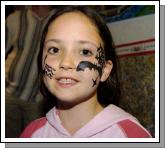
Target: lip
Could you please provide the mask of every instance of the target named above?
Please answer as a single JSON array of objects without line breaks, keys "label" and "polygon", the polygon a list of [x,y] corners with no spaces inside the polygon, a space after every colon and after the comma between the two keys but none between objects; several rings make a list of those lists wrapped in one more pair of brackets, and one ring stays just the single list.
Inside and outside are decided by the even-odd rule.
[{"label": "lip", "polygon": [[60,87],[67,88],[71,87],[78,83],[79,81],[76,79],[72,77],[66,77],[68,76],[64,77],[61,77],[55,78],[57,82],[57,83]]}]

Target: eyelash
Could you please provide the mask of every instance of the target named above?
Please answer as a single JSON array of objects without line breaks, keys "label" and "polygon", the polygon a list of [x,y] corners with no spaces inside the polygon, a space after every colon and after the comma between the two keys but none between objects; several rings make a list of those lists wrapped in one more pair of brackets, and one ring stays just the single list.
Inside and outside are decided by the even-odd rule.
[{"label": "eyelash", "polygon": [[50,54],[54,54],[59,52],[59,49],[56,47],[50,47],[48,50],[48,51]]}]

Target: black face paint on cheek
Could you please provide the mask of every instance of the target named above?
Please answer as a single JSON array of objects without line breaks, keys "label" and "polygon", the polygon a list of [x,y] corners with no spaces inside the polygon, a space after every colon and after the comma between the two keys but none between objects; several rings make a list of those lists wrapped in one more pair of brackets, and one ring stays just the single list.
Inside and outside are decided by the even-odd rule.
[{"label": "black face paint on cheek", "polygon": [[104,50],[101,45],[100,46],[97,50],[97,54],[95,58],[96,58],[98,62],[98,66],[99,64],[103,69],[105,62],[105,55]]},{"label": "black face paint on cheek", "polygon": [[45,63],[46,59],[48,55],[47,54],[44,60],[44,69],[42,71],[43,75],[48,76],[51,80],[54,74],[55,75],[53,72],[56,71],[54,68]]},{"label": "black face paint on cheek", "polygon": [[45,66],[43,70],[43,74],[47,76],[51,79],[52,79],[53,75],[56,75],[52,72],[57,71],[48,65],[46,63]]},{"label": "black face paint on cheek", "polygon": [[100,76],[102,75],[102,70],[101,66],[97,66],[97,65],[92,63],[88,61],[81,61],[78,65],[76,69],[76,71],[83,71],[87,68],[91,70],[93,69],[98,71]]},{"label": "black face paint on cheek", "polygon": [[94,87],[97,83],[98,76],[94,81],[92,78],[93,84],[92,88],[93,87]]},{"label": "black face paint on cheek", "polygon": [[97,54],[95,58],[96,58],[97,62],[98,63],[94,63],[94,64],[88,61],[81,61],[78,65],[76,70],[79,71],[83,71],[86,69],[84,68],[89,68],[91,70],[93,69],[98,71],[100,76],[102,75],[102,70],[104,66],[105,62],[105,56],[104,51],[101,45],[99,46],[101,47],[97,48]]}]

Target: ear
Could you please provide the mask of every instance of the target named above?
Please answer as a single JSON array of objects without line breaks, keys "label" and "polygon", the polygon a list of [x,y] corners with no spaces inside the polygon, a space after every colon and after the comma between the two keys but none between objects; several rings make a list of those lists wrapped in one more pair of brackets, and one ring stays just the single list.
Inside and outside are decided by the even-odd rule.
[{"label": "ear", "polygon": [[112,70],[113,66],[113,64],[111,60],[107,60],[109,61],[106,61],[103,71],[103,73],[100,80],[102,82],[106,81],[110,74]]}]

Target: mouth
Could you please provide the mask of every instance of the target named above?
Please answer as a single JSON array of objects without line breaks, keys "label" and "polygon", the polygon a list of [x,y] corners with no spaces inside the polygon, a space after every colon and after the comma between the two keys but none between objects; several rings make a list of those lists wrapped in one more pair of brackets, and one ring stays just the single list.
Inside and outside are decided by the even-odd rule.
[{"label": "mouth", "polygon": [[71,87],[78,83],[79,81],[73,78],[69,77],[59,77],[61,78],[56,78],[57,82],[59,86],[64,88]]}]

